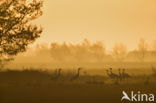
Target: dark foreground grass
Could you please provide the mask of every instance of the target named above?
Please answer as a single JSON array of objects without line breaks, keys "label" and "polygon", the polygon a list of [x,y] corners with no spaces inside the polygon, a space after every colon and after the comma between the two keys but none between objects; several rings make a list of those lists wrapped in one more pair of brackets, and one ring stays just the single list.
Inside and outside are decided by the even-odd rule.
[{"label": "dark foreground grass", "polygon": [[[151,77],[153,78],[151,82],[147,85],[146,85],[138,79],[138,82],[129,83],[131,82],[128,82],[133,80],[127,80],[121,83],[120,82],[116,84],[112,82],[112,83],[108,81],[112,81],[108,78],[104,78],[105,83],[103,84],[88,84],[81,78],[80,80],[70,81],[64,80],[66,79],[54,81],[50,80],[51,75],[45,72],[42,72],[30,70],[31,71],[10,71],[0,72],[0,103],[121,103],[122,92],[123,90],[127,92],[128,93],[133,90],[133,91],[137,92],[139,91],[143,93],[151,93],[156,94],[156,83],[154,82],[155,78],[156,77]],[[135,77],[133,81],[136,80],[137,82],[137,77]]]}]

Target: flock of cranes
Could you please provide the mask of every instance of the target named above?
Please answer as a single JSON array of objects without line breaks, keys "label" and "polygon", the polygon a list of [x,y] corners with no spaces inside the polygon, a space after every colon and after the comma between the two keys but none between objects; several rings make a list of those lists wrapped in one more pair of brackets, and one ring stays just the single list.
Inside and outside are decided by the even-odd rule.
[{"label": "flock of cranes", "polygon": [[125,69],[122,69],[122,73],[120,68],[119,67],[118,71],[119,73],[118,74],[114,73],[113,74],[112,68],[109,68],[109,70],[106,70],[107,75],[112,79],[116,79],[123,80],[127,78],[130,78],[131,76],[129,74],[125,72]]},{"label": "flock of cranes", "polygon": [[[106,75],[108,76],[108,80],[109,79],[115,80],[115,83],[119,83],[119,81],[121,81],[128,80],[126,79],[133,77],[127,73],[125,68],[120,69],[122,68],[120,68],[118,69],[118,73],[113,72],[113,70],[114,69],[110,68],[106,70]],[[66,80],[66,75],[65,77],[62,71],[62,68],[58,68],[60,69],[56,69],[56,70],[51,77],[51,81],[52,80],[56,81],[62,78],[65,78]],[[82,77],[84,76],[80,76],[80,72],[82,69],[83,68],[78,68],[76,73],[71,75],[67,75],[69,76],[68,80],[71,81],[77,80],[81,77]],[[93,84],[102,84],[105,82],[103,81],[99,81],[94,78],[96,76],[93,76],[85,75],[88,76],[89,79],[94,79],[90,81],[86,81],[86,83]],[[145,77],[144,84],[147,85],[149,84],[150,79],[148,76],[146,79]],[[155,77],[156,75],[156,71],[153,66],[152,68],[154,75]]]},{"label": "flock of cranes", "polygon": [[[52,75],[51,80],[56,80],[60,78],[62,74],[61,73],[62,69],[60,68],[58,69],[57,69],[55,73]],[[78,79],[80,75],[80,70],[83,68],[78,68],[77,74],[73,75],[70,79],[70,81],[72,81]]]},{"label": "flock of cranes", "polygon": [[[118,74],[114,73],[113,74],[112,68],[108,68],[110,69],[106,70],[106,72],[109,78],[112,79],[117,80],[121,80],[119,81],[126,79],[126,78],[130,78],[131,77],[127,72],[126,74],[125,69],[122,69],[122,72],[121,69],[118,69],[119,74],[118,72]],[[62,69],[60,68],[58,69],[56,69],[55,73],[52,75],[51,80],[57,80],[63,76]],[[69,81],[73,81],[78,79],[80,76],[80,72],[82,69],[83,68],[79,68],[78,67],[77,72],[76,74],[70,76]]]}]

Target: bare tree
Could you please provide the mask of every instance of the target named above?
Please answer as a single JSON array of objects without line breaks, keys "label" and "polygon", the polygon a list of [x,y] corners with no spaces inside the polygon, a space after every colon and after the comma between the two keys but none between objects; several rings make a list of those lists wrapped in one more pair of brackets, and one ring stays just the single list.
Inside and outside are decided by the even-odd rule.
[{"label": "bare tree", "polygon": [[125,58],[127,55],[127,48],[124,44],[120,43],[121,44],[116,44],[113,49],[112,52],[112,57],[116,60],[120,62],[123,62]]},{"label": "bare tree", "polygon": [[26,51],[27,46],[35,41],[40,35],[42,31],[42,28],[40,28],[35,25],[30,24],[32,20],[36,19],[37,18],[42,15],[42,11],[41,8],[43,3],[41,2],[43,1],[31,0],[33,1],[23,0],[2,0],[0,3],[0,64],[3,64],[4,61],[12,60],[13,57],[19,53],[22,52]]},{"label": "bare tree", "polygon": [[142,62],[144,62],[145,56],[147,52],[148,47],[146,42],[145,39],[141,38],[138,45],[137,55],[138,59]]},{"label": "bare tree", "polygon": [[152,48],[155,52],[156,50],[156,40],[154,40],[153,44],[153,48]]}]

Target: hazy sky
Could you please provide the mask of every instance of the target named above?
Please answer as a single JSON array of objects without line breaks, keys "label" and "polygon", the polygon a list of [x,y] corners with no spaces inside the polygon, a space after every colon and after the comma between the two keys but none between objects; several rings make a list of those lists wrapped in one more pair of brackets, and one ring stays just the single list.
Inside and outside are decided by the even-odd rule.
[{"label": "hazy sky", "polygon": [[44,0],[44,15],[39,19],[37,21],[38,24],[41,24],[44,29],[44,33],[43,31],[41,38],[36,42],[58,42],[62,43],[64,41],[72,43],[80,43],[84,38],[88,38],[89,40],[93,42],[99,40],[103,41],[108,49],[112,47],[115,43],[119,43],[120,42],[125,43],[128,47],[130,49],[136,48],[138,42],[141,37],[146,38],[146,39],[149,43],[156,39],[156,0]]}]

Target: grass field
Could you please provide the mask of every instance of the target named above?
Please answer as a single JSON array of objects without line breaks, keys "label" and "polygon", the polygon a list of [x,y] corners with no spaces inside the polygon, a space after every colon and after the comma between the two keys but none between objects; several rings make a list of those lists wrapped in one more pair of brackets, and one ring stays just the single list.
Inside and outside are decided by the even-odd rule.
[{"label": "grass field", "polygon": [[[76,74],[76,70],[62,70],[62,73],[59,78],[55,80],[51,79],[54,74],[54,69],[53,71],[33,70],[32,69],[26,70],[9,70],[1,71],[0,74],[0,103],[121,103],[122,92],[123,90],[129,93],[133,91],[137,93],[139,91],[143,93],[151,93],[156,94],[156,77],[154,73],[151,68],[147,69],[129,68],[125,70],[131,77],[123,80],[113,79],[110,78],[106,73],[106,69],[86,69],[81,71],[80,76],[76,79],[72,81],[70,80],[72,76]],[[118,69],[113,70],[113,72],[117,74],[118,73]]]},{"label": "grass field", "polygon": [[[48,71],[30,70],[11,70],[1,71],[0,74],[0,103],[121,103],[122,92],[123,90],[127,92],[133,91],[137,93],[139,91],[143,93],[151,93],[156,94],[156,76],[154,76],[154,74],[151,69],[147,70],[133,69],[130,69],[125,72],[128,72],[131,76],[131,77],[127,79],[125,79],[121,81],[114,79],[109,78],[106,74],[105,70],[101,69],[97,70],[92,69],[85,74],[83,72],[81,73],[79,78],[72,81],[70,79],[74,74],[74,72],[65,70],[59,78],[60,79],[54,80],[50,80],[53,75],[53,71],[49,72]],[[143,71],[141,72],[138,76],[136,72],[139,72],[139,71]],[[117,73],[117,70],[114,70],[115,73]],[[147,84],[147,78],[149,78]],[[125,101],[124,103],[130,103]],[[103,72],[103,75],[99,75],[102,74]],[[134,70],[136,71],[135,73]]]}]

